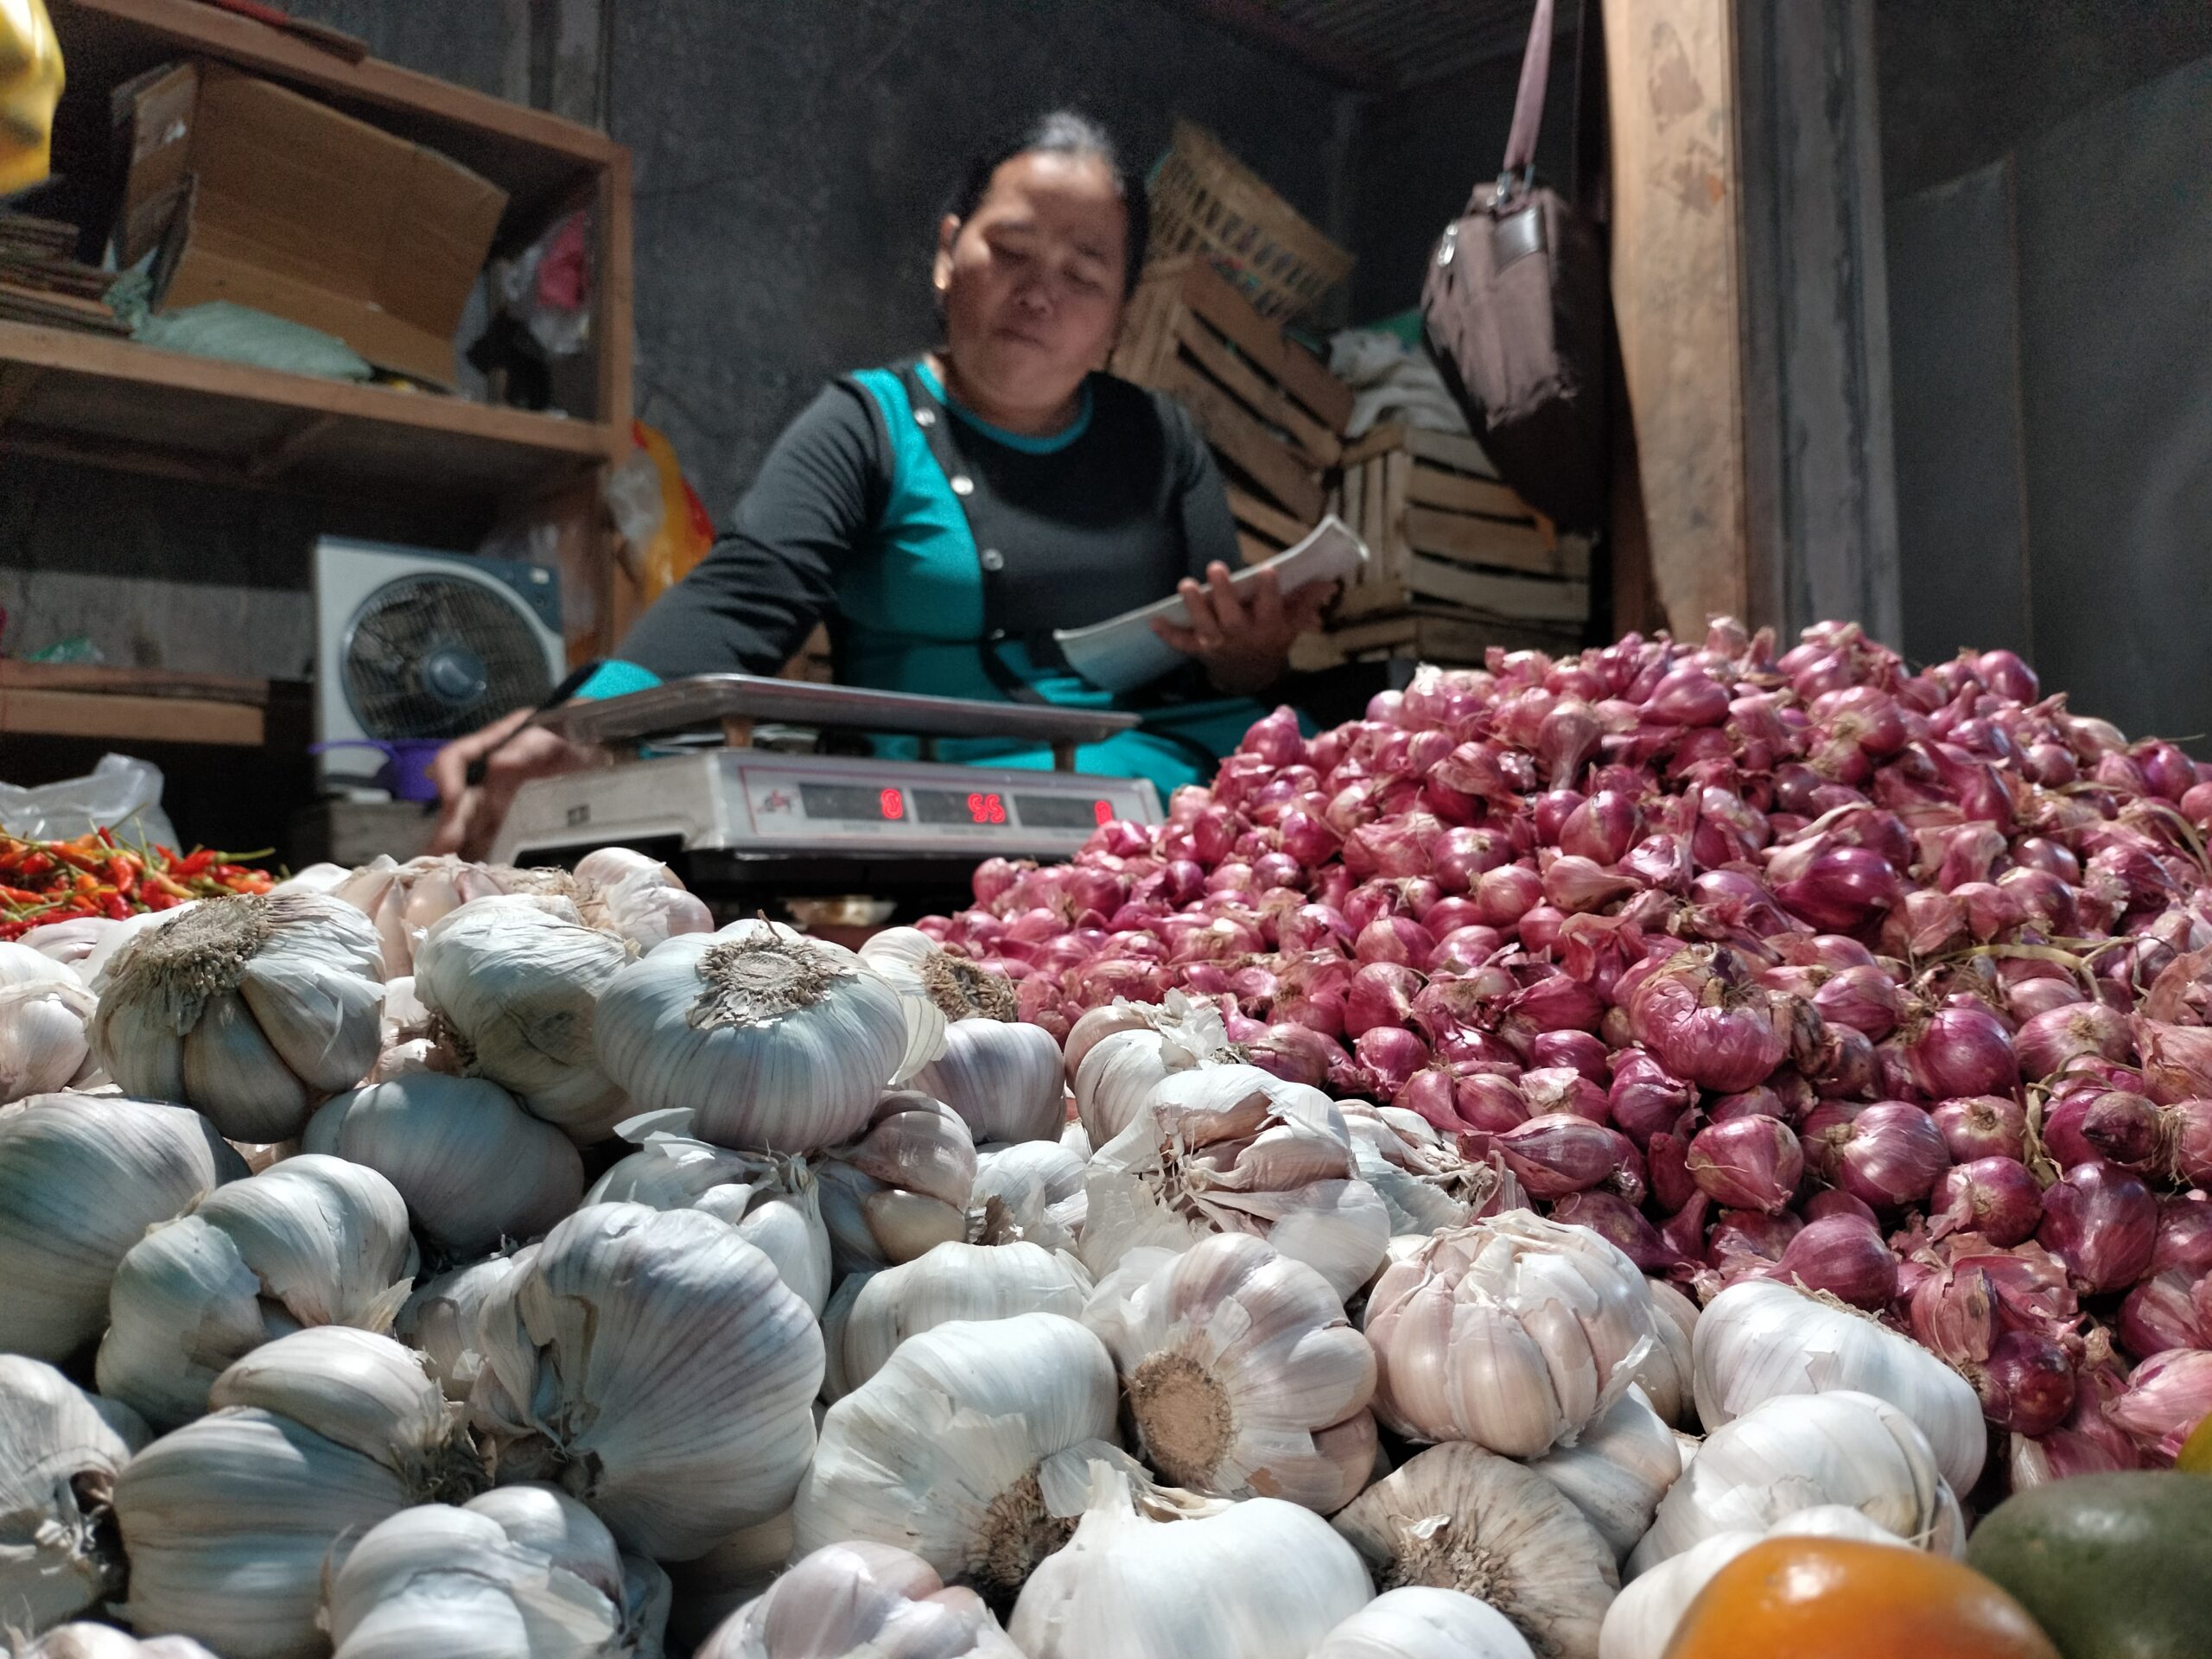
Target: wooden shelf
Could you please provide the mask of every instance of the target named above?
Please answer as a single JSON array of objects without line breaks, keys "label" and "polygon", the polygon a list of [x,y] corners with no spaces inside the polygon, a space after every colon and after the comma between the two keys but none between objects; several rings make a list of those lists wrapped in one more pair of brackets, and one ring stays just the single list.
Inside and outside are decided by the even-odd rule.
[{"label": "wooden shelf", "polygon": [[307,689],[303,684],[227,675],[181,673],[93,665],[33,664],[0,660],[0,734],[137,742],[166,742],[234,747],[261,747],[276,734],[292,736],[302,727]]},{"label": "wooden shelf", "polygon": [[614,432],[605,425],[436,396],[297,375],[153,349],[126,340],[26,324],[0,321],[0,448],[232,486],[350,491],[400,487],[429,494],[512,499],[572,481],[615,455]]}]

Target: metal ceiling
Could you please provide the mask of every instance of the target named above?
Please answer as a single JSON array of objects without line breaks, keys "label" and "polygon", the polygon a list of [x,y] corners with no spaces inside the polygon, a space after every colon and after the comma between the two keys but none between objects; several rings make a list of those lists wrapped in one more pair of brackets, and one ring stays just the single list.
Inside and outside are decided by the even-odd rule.
[{"label": "metal ceiling", "polygon": [[[1173,0],[1173,3],[1348,86],[1371,92],[1392,90],[1449,76],[1479,63],[1522,51],[1535,8],[1535,0]],[[1556,8],[1558,27],[1571,30],[1579,10],[1578,0],[1560,0]]]}]

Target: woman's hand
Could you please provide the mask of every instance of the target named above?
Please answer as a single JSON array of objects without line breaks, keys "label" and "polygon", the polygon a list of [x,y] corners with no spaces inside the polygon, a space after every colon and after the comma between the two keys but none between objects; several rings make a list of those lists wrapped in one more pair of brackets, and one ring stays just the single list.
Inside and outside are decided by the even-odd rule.
[{"label": "woman's hand", "polygon": [[1263,568],[1249,585],[1249,602],[1234,588],[1228,567],[1217,560],[1208,567],[1205,584],[1186,577],[1178,586],[1192,625],[1186,627],[1157,618],[1151,626],[1168,644],[1203,662],[1215,688],[1238,696],[1262,690],[1281,674],[1294,639],[1314,628],[1337,592],[1334,583],[1312,583],[1284,600],[1276,570]]},{"label": "woman's hand", "polygon": [[[532,778],[553,776],[606,763],[604,753],[575,744],[543,727],[525,728],[537,709],[524,707],[469,734],[445,744],[433,761],[430,772],[439,790],[441,814],[426,850],[432,854],[454,853],[473,861],[486,858],[512,801],[523,783]],[[471,765],[480,760],[484,762],[482,783],[471,785],[467,778]]]}]

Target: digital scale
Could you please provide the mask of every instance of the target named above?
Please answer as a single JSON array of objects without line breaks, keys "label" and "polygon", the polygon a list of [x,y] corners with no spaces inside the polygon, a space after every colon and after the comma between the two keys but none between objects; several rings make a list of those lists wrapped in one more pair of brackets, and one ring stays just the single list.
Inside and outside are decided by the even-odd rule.
[{"label": "digital scale", "polygon": [[[994,855],[1050,861],[1072,856],[1102,823],[1118,819],[1158,823],[1161,804],[1149,779],[1091,776],[1072,771],[1074,750],[1135,728],[1140,717],[1127,713],[960,700],[733,674],[698,676],[624,696],[543,710],[534,722],[610,753],[610,766],[526,782],[512,804],[493,855],[501,861],[528,865],[569,863],[600,845],[627,845],[665,861],[713,903],[740,914],[796,896],[863,894],[892,900],[908,914],[966,905],[974,865]],[[943,765],[932,758],[938,741],[950,738],[1004,738],[1053,749],[1057,767],[1051,771]],[[777,735],[822,741],[832,734],[893,734],[919,738],[923,759],[909,760],[766,747]]]}]

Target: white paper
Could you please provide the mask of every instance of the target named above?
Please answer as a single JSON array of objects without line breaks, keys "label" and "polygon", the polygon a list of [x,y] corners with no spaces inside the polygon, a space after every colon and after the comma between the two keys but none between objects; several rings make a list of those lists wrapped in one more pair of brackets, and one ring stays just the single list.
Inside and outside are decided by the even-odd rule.
[{"label": "white paper", "polygon": [[[1189,616],[1179,594],[1084,628],[1056,631],[1054,636],[1070,666],[1092,685],[1109,691],[1128,690],[1166,674],[1187,658],[1153,632],[1150,624],[1154,618],[1166,618],[1178,626],[1188,626]],[[1230,578],[1233,588],[1245,589],[1264,569],[1276,570],[1284,596],[1317,582],[1349,581],[1367,562],[1367,550],[1340,520],[1331,514],[1299,543],[1264,562],[1237,570]]]}]

